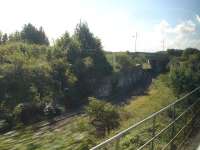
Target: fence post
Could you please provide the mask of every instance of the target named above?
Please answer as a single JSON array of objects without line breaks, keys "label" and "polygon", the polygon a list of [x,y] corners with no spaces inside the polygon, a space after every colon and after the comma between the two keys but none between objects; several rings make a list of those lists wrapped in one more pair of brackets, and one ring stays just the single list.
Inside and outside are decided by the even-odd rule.
[{"label": "fence post", "polygon": [[[156,127],[156,116],[154,116],[153,119],[152,134],[152,139],[155,135]],[[154,140],[152,140],[151,146],[151,150],[154,150]]]},{"label": "fence post", "polygon": [[[172,121],[174,121],[176,117],[175,103],[172,107],[173,111],[172,109]],[[173,139],[175,134],[174,135],[175,129],[175,121],[172,125],[171,135],[171,139]],[[170,148],[170,150],[174,150],[175,149],[174,146],[174,139],[171,143]]]}]

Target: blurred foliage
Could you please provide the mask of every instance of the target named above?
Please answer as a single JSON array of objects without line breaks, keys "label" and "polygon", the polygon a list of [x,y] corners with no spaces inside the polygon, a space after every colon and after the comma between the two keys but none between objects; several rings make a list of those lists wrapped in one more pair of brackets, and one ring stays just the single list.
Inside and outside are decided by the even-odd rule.
[{"label": "blurred foliage", "polygon": [[[120,117],[120,126],[111,131],[107,136],[103,137],[99,136],[95,136],[94,131],[94,127],[90,123],[89,117],[85,115],[81,115],[75,116],[69,119],[65,123],[61,121],[59,124],[53,126],[51,125],[45,127],[38,130],[34,129],[39,126],[43,126],[46,122],[37,123],[30,126],[27,126],[20,130],[15,130],[6,134],[1,134],[0,139],[0,149],[37,149],[47,150],[51,149],[82,150],[84,149],[87,150],[96,145],[102,141],[107,139],[112,136],[129,127],[135,123],[143,119],[154,112],[159,110],[165,106],[173,102],[176,98],[171,88],[166,83],[169,77],[167,73],[166,75],[161,75],[154,80],[147,93],[149,94],[132,98],[131,98],[129,102],[123,105],[119,106],[114,110],[119,113]],[[142,144],[152,133],[150,129],[152,124],[152,120],[150,120],[146,126],[142,126],[131,132],[124,137],[120,139],[120,148],[129,149],[127,148],[133,149],[135,143]],[[158,127],[164,127],[166,124],[166,120],[170,119],[167,115],[163,114],[156,119]],[[114,147],[115,142],[110,145],[110,149]],[[161,140],[161,144],[165,144],[165,140]],[[98,103],[102,103],[102,100],[98,100],[97,99]]]},{"label": "blurred foliage", "polygon": [[86,108],[86,113],[88,114],[90,121],[91,124],[96,128],[97,134],[97,135],[101,136],[105,136],[106,134],[110,133],[111,130],[119,126],[120,117],[116,107],[111,104],[104,101],[98,100],[96,98],[90,97],[89,100],[89,104]]},{"label": "blurred foliage", "polygon": [[[6,116],[3,114],[10,114],[16,122],[22,122],[25,124],[37,120],[36,118],[53,116],[60,113],[54,113],[60,105],[65,106],[66,110],[78,107],[83,104],[87,103],[87,97],[93,94],[100,80],[112,73],[112,68],[104,55],[100,40],[91,33],[86,23],[79,23],[77,26],[73,35],[71,37],[67,32],[56,40],[54,46],[48,46],[48,40],[42,28],[38,29],[31,24],[24,25],[23,29],[19,32],[17,31],[9,35],[1,33],[0,36],[0,104],[1,117]],[[40,117],[36,116],[40,113]]]},{"label": "blurred foliage", "polygon": [[184,50],[181,55],[177,58],[172,60],[170,64],[170,73],[171,83],[174,89],[177,94],[184,93],[188,92],[192,90],[200,85],[200,51],[197,49],[189,48],[185,50]]}]

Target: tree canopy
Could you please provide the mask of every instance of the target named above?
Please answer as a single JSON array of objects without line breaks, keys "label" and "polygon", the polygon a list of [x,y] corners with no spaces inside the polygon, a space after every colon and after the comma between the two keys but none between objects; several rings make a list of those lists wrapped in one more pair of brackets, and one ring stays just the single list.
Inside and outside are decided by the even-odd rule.
[{"label": "tree canopy", "polygon": [[49,41],[42,27],[39,28],[39,30],[31,24],[30,23],[26,25],[25,24],[21,32],[21,39],[25,41],[26,42],[33,44],[40,44],[49,45]]},{"label": "tree canopy", "polygon": [[[62,107],[67,110],[81,105],[87,103],[87,98],[94,93],[95,89],[98,85],[99,80],[107,76],[112,72],[112,68],[106,58],[102,49],[100,41],[90,32],[88,27],[84,24],[78,25],[81,30],[76,30],[72,36],[67,32],[57,39],[54,46],[49,46],[48,38],[46,36],[42,28],[38,29],[31,24],[28,24],[23,27],[22,31],[9,34],[0,33],[0,113],[1,111],[0,118],[9,113],[16,122],[20,121],[25,123],[30,121],[35,120],[39,117],[56,112],[54,107]],[[90,35],[90,37],[83,40],[86,35]],[[83,30],[86,26],[88,30]],[[88,51],[89,48],[92,51]],[[36,112],[40,114],[38,116]]]},{"label": "tree canopy", "polygon": [[170,66],[170,74],[171,80],[172,85],[177,93],[179,94],[184,92],[188,92],[197,87],[200,85],[200,51],[197,49],[189,48],[185,50],[184,50],[181,56],[172,62]]}]

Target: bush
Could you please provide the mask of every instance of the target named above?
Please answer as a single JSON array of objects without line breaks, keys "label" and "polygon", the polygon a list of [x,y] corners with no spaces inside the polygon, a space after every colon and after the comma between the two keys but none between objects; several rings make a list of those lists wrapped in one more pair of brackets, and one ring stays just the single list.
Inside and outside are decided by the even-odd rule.
[{"label": "bush", "polygon": [[14,123],[13,119],[11,115],[8,115],[4,117],[4,120],[0,120],[0,133],[3,132],[3,133],[8,131],[13,127]]},{"label": "bush", "polygon": [[98,135],[105,136],[105,134],[110,132],[113,129],[119,126],[119,121],[120,119],[119,114],[116,108],[111,104],[104,101],[96,100],[98,99],[94,98],[90,97],[89,100],[89,104],[86,108],[86,113],[88,114],[90,122],[95,128]]},{"label": "bush", "polygon": [[59,107],[55,106],[54,105],[50,103],[51,104],[46,105],[44,109],[44,113],[48,118],[52,118],[61,114],[61,109]]},{"label": "bush", "polygon": [[91,137],[88,137],[84,138],[84,139],[80,141],[80,144],[77,149],[80,150],[88,150],[94,145],[95,145],[94,139]]},{"label": "bush", "polygon": [[17,122],[24,123],[22,124],[27,124],[31,122],[37,121],[39,118],[40,117],[43,115],[42,106],[37,105],[33,104],[25,103],[21,103],[19,104],[15,107],[15,108],[13,112],[14,117],[16,121]]},{"label": "bush", "polygon": [[200,70],[200,62],[199,64],[200,57],[200,53],[198,50],[192,49],[186,49],[183,53],[181,57],[179,62],[173,62],[170,67],[170,75],[171,83],[177,94],[188,92],[192,90],[200,85],[200,74],[199,76]]}]

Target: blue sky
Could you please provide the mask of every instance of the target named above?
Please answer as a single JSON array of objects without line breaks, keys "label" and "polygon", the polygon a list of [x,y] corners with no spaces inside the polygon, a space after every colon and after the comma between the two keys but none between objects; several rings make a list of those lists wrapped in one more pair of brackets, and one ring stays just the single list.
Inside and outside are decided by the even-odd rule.
[{"label": "blue sky", "polygon": [[0,0],[1,6],[1,11],[6,13],[0,13],[1,22],[0,27],[1,31],[10,33],[16,30],[20,30],[24,24],[30,22],[38,27],[43,26],[51,42],[60,36],[66,31],[73,33],[74,28],[80,20],[87,21],[92,32],[101,39],[104,49],[110,51],[127,51],[125,50],[134,51],[134,40],[133,36],[136,32],[138,33],[137,48],[138,51],[158,51],[163,49],[162,41],[165,40],[165,48],[180,48],[193,47],[200,48],[200,1],[198,0]]}]

